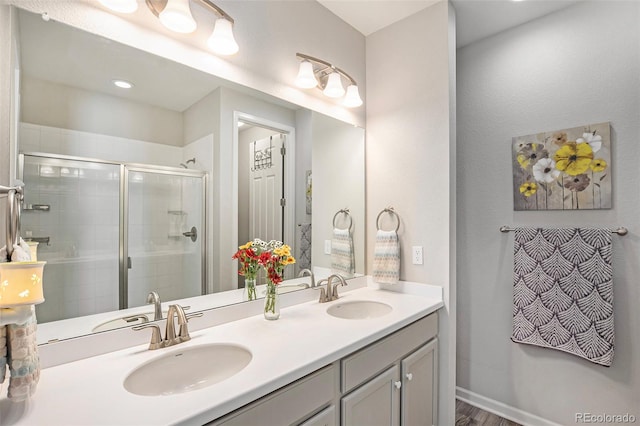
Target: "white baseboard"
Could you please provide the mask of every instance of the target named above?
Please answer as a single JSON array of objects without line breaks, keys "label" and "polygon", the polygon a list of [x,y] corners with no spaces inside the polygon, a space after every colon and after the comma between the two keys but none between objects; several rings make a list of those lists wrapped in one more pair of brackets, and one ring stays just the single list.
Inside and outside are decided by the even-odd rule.
[{"label": "white baseboard", "polygon": [[510,406],[503,403],[483,396],[460,387],[456,387],[456,398],[462,401],[481,409],[525,426],[561,426],[561,425],[527,412]]}]

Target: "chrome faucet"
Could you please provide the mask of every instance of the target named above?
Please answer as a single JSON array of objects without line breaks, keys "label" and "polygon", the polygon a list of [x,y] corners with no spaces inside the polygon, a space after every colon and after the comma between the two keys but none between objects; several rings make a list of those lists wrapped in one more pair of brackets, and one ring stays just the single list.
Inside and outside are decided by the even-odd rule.
[{"label": "chrome faucet", "polygon": [[[346,286],[347,284],[343,277],[338,274],[334,274],[325,279],[321,280],[318,284],[319,287],[326,281],[327,284],[326,289],[321,287],[320,290],[320,294],[319,303],[324,303],[336,300],[340,297],[337,290],[338,285]],[[333,279],[338,279],[338,283],[332,286]]]},{"label": "chrome faucet", "polygon": [[[165,338],[162,339],[160,328],[157,324],[148,324],[132,327],[136,331],[148,328],[153,328],[151,340],[149,347],[150,350],[171,346],[191,340],[188,329],[188,321],[190,318],[203,316],[202,312],[186,315],[182,306],[178,305],[170,305],[167,316],[165,332]],[[179,331],[177,336],[175,330],[175,319],[177,315]]]},{"label": "chrome faucet", "polygon": [[154,319],[152,320],[157,321],[163,319],[162,314],[161,301],[159,295],[156,291],[153,291],[148,294],[146,303],[149,304],[154,304]]},{"label": "chrome faucet", "polygon": [[305,269],[307,268],[303,269],[299,272],[298,277],[310,276],[311,282],[311,286],[312,288],[316,286],[315,279],[315,277],[313,273],[310,269]]}]

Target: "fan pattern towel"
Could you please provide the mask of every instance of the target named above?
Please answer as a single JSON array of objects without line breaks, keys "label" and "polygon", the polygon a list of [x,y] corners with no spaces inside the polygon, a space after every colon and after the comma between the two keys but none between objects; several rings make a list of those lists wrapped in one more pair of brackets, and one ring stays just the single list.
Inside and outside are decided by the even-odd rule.
[{"label": "fan pattern towel", "polygon": [[400,263],[400,247],[397,233],[394,231],[377,230],[374,252],[373,269],[373,278],[376,283],[393,284],[397,283],[399,279]]},{"label": "fan pattern towel", "polygon": [[299,269],[311,269],[311,224],[301,224],[299,228],[300,230],[300,257],[297,261]]},{"label": "fan pattern towel", "polygon": [[547,229],[519,228],[515,230],[514,249],[513,331],[511,339],[515,342],[556,349],[579,356],[597,364],[611,366],[614,353],[613,272],[612,263],[612,241],[611,230],[579,228]]},{"label": "fan pattern towel", "polygon": [[349,229],[344,229],[334,228],[333,233],[333,237],[331,247],[331,267],[332,273],[341,274],[344,278],[349,278],[353,277],[355,270],[355,261],[352,236]]}]

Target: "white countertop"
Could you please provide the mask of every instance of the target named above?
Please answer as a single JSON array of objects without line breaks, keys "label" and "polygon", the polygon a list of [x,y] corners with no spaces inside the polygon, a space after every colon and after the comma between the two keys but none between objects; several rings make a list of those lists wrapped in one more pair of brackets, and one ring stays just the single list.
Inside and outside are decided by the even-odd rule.
[{"label": "white countertop", "polygon": [[[366,287],[344,293],[338,301],[320,304],[316,301],[303,303],[282,309],[280,320],[266,321],[261,314],[191,333],[192,340],[169,348],[149,351],[146,344],[49,368],[43,369],[36,394],[26,406],[10,403],[5,397],[7,384],[3,385],[0,407],[3,413],[0,420],[1,425],[137,425],[202,424],[222,416],[347,355],[435,311],[443,306],[442,297],[432,297],[436,292],[420,296]],[[237,374],[215,385],[185,393],[163,396],[137,396],[123,389],[123,381],[130,372],[143,363],[173,351],[181,351],[189,347],[211,343],[228,343],[240,345],[250,350],[253,357],[249,364]],[[362,320],[336,319],[325,312],[329,306],[351,300],[369,300],[387,303],[394,308],[390,313],[381,317]],[[402,285],[403,292],[410,286]]]}]

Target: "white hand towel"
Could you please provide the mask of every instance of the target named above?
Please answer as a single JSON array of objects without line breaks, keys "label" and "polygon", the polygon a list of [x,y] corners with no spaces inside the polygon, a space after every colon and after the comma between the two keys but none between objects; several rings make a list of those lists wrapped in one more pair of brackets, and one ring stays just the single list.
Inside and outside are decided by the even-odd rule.
[{"label": "white hand towel", "polygon": [[343,277],[348,278],[353,277],[355,270],[355,262],[352,237],[349,229],[342,229],[334,228],[333,233],[333,238],[331,248],[331,265],[332,273],[341,274]]},{"label": "white hand towel", "polygon": [[377,230],[376,239],[374,250],[373,273],[373,278],[375,282],[385,284],[395,284],[399,281],[400,261],[400,247],[397,233],[394,231]]},{"label": "white hand towel", "polygon": [[[14,248],[12,253],[11,260],[13,262],[22,262],[31,260],[30,250],[28,246],[24,240],[20,239],[20,245],[14,244]],[[7,259],[7,253],[6,246],[3,246],[0,250],[0,262],[5,262]]]}]

